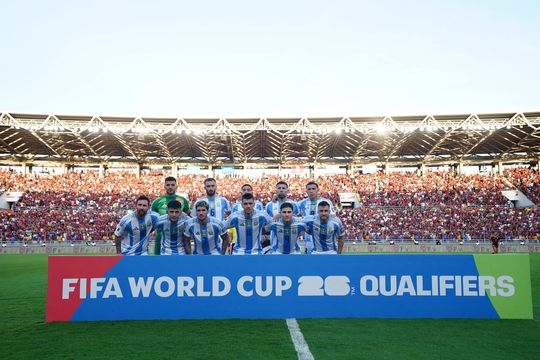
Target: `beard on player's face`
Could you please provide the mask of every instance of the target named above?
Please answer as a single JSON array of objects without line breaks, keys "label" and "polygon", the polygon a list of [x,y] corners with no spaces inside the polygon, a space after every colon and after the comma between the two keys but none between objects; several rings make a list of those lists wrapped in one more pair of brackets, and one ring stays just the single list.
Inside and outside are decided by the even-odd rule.
[{"label": "beard on player's face", "polygon": [[144,215],[145,215],[147,211],[144,209],[138,209],[137,212],[137,216],[140,218],[144,217]]}]

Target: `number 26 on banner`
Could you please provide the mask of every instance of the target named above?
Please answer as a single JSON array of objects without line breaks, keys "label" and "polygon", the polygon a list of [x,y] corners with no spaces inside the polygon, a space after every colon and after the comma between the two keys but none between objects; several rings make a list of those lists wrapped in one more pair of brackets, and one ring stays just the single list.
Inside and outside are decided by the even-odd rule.
[{"label": "number 26 on banner", "polygon": [[322,296],[326,295],[331,296],[348,296],[351,290],[349,283],[351,282],[347,276],[329,276],[325,278],[318,276],[303,276],[298,279],[299,284],[298,289],[298,296]]}]

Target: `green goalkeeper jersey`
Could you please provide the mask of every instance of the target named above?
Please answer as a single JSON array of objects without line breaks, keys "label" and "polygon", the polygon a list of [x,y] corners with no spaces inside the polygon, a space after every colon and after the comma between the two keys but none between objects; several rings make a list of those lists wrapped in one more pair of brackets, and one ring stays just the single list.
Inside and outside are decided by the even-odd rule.
[{"label": "green goalkeeper jersey", "polygon": [[[167,214],[167,207],[169,202],[175,200],[179,201],[182,205],[182,211],[189,215],[190,211],[189,201],[184,197],[177,194],[172,196],[164,195],[158,198],[153,202],[151,206],[151,210],[160,214],[161,215]],[[154,255],[160,255],[161,241],[162,235],[161,230],[157,230],[156,233],[155,240]]]}]

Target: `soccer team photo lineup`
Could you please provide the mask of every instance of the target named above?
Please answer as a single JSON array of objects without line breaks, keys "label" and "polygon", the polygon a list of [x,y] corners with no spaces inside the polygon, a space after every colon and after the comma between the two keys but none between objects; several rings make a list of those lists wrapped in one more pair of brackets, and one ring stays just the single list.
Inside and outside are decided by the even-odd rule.
[{"label": "soccer team photo lineup", "polygon": [[518,360],[539,359],[540,317],[540,0],[490,1],[369,0],[205,1],[166,0],[0,1],[0,342],[0,360],[122,359],[262,359]]}]

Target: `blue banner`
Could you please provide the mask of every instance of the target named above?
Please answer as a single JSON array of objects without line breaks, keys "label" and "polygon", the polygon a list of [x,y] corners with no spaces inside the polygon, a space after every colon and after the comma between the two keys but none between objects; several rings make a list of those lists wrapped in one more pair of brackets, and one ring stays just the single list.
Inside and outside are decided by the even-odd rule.
[{"label": "blue banner", "polygon": [[[307,256],[303,255],[261,256],[160,256],[138,257],[50,257],[47,321],[61,321],[243,318],[352,318],[533,318],[528,255],[351,255]],[[66,261],[78,269],[87,268],[79,274]],[[92,271],[92,260],[97,264]]]}]

